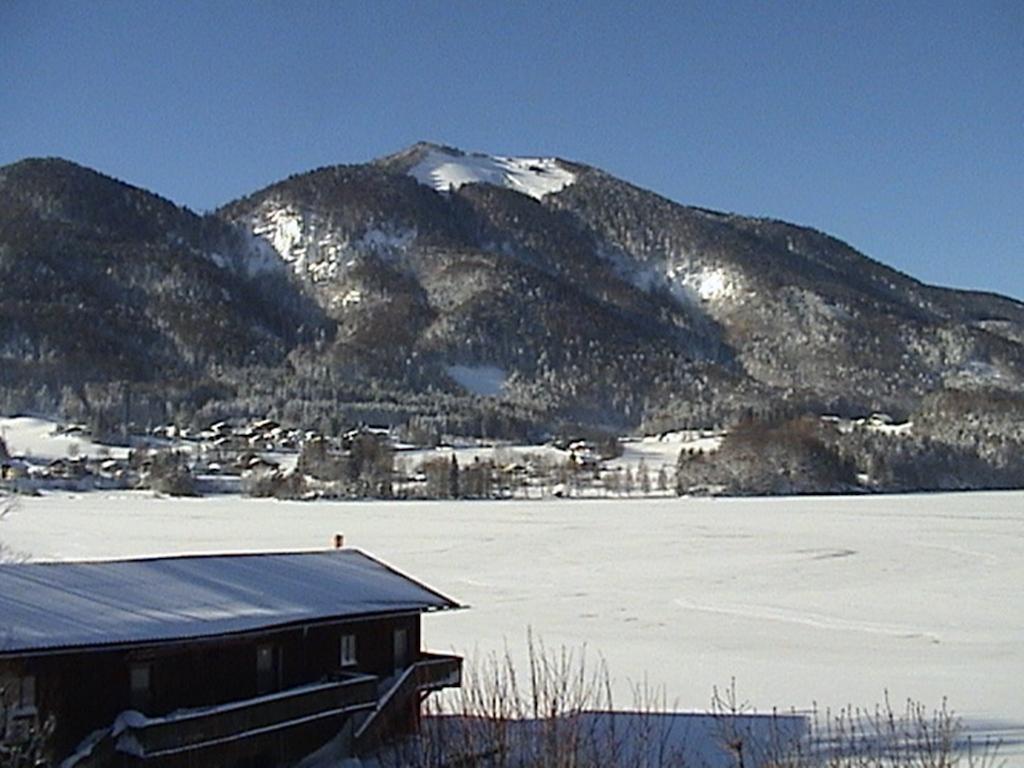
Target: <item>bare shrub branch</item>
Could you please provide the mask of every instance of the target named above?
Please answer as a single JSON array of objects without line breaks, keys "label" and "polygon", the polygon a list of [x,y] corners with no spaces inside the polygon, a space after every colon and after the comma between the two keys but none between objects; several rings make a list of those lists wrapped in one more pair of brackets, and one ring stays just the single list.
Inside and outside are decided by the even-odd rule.
[{"label": "bare shrub branch", "polygon": [[603,659],[590,660],[585,649],[549,648],[530,634],[528,638],[528,665],[521,674],[508,650],[467,663],[464,687],[429,705],[418,733],[380,757],[381,766],[419,768],[663,768],[719,768],[730,763],[735,768],[957,768],[995,768],[998,744],[975,745],[966,737],[960,720],[943,702],[935,711],[909,699],[901,712],[894,709],[887,697],[872,710],[849,707],[833,711],[760,715],[737,694],[735,680],[725,689],[714,688],[709,710],[710,730],[703,738],[718,744],[717,757],[707,752],[708,744],[686,744],[671,724],[689,716],[700,721],[701,715],[681,715],[668,706],[663,691],[637,685],[630,709],[615,709],[610,675]]}]

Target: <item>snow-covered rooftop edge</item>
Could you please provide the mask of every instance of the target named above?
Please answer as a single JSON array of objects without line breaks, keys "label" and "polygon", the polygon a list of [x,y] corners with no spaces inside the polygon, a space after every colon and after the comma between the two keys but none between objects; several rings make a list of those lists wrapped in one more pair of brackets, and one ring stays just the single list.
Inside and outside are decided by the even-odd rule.
[{"label": "snow-covered rooftop edge", "polygon": [[451,149],[428,145],[419,160],[407,173],[421,183],[441,192],[456,190],[465,184],[484,183],[511,189],[539,200],[549,194],[558,192],[576,181],[576,175],[563,167],[556,158],[498,156],[476,153],[467,154]]},{"label": "snow-covered rooftop edge", "polygon": [[377,614],[456,609],[464,606],[358,549],[347,548],[338,550],[165,556],[123,560],[18,563],[0,565],[0,655],[70,648],[173,641],[247,632],[294,624]]}]

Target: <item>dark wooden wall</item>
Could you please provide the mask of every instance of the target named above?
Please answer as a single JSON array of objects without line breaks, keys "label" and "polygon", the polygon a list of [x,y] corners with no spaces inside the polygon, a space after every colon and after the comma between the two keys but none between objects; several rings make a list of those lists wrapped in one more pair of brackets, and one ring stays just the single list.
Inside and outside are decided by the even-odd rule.
[{"label": "dark wooden wall", "polygon": [[418,612],[391,616],[305,625],[239,635],[102,650],[80,650],[0,659],[0,678],[5,674],[35,674],[37,681],[37,702],[42,715],[55,717],[54,750],[59,758],[71,753],[90,732],[109,726],[120,712],[131,709],[130,669],[133,663],[151,664],[151,698],[143,713],[154,717],[180,709],[208,706],[257,697],[257,648],[268,644],[280,649],[279,683],[273,689],[285,689],[320,681],[340,672],[340,635],[356,634],[358,665],[344,669],[384,676],[393,673],[394,631],[404,627],[408,632],[410,662],[419,658],[421,637]]}]

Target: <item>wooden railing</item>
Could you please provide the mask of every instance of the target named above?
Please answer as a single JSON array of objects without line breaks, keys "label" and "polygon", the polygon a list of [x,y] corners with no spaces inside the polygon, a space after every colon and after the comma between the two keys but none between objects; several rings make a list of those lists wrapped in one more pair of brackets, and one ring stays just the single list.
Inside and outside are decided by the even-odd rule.
[{"label": "wooden railing", "polygon": [[411,705],[419,703],[419,694],[447,687],[458,687],[461,683],[462,657],[425,653],[401,674],[379,700],[376,706],[355,732],[355,742],[359,750],[372,749],[393,727],[396,722],[408,717]]},{"label": "wooden railing", "polygon": [[417,687],[419,691],[426,691],[449,687],[459,687],[461,683],[462,657],[440,654],[424,653],[414,667],[416,671]]},{"label": "wooden railing", "polygon": [[420,697],[429,691],[461,685],[462,659],[458,657],[423,653],[420,659],[391,679],[383,691],[381,678],[373,675],[349,674],[338,679],[211,707],[176,712],[162,717],[150,717],[134,712],[124,712],[89,754],[76,760],[77,768],[106,765],[113,752],[125,752],[145,758],[168,756],[221,745],[332,717],[341,717],[365,712],[364,719],[352,721],[357,749],[373,748],[396,727],[402,728],[416,712]]},{"label": "wooden railing", "polygon": [[291,689],[255,698],[203,709],[181,712],[158,718],[139,717],[127,720],[118,736],[118,748],[140,752],[146,756],[169,754],[207,747],[278,730],[296,725],[363,709],[373,708],[377,703],[377,677],[370,675],[350,675],[338,680]]}]

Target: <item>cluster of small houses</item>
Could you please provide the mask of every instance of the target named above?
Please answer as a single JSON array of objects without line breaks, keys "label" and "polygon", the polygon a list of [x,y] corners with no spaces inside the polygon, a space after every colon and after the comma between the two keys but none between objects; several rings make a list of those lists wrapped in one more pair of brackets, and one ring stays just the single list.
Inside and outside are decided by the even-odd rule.
[{"label": "cluster of small houses", "polygon": [[[150,488],[171,493],[247,493],[296,497],[334,495],[423,495],[432,497],[514,495],[517,490],[539,485],[555,496],[571,493],[574,486],[600,475],[605,448],[586,440],[567,441],[557,446],[569,457],[557,469],[539,457],[512,453],[503,462],[478,461],[451,470],[462,475],[462,489],[457,492],[458,482],[449,480],[446,463],[456,464],[451,451],[441,450],[424,460],[421,446],[396,442],[388,429],[362,426],[333,439],[311,431],[287,428],[270,419],[236,423],[221,421],[199,431],[170,425],[157,427],[131,440],[131,448],[101,447],[95,456],[77,454],[73,449],[67,456],[45,461],[26,456],[11,456],[0,450],[0,487],[26,494],[46,490],[70,490]],[[188,476],[186,486],[166,486],[161,483],[169,466]],[[63,436],[88,438],[85,428],[77,424],[60,428]],[[336,473],[318,473],[314,467],[332,464]],[[303,460],[306,454],[331,458],[331,462]],[[372,468],[356,454],[374,454]],[[417,452],[413,461],[403,460],[403,454]]]},{"label": "cluster of small houses", "polygon": [[[96,456],[78,455],[73,451],[67,456],[43,461],[27,456],[12,456],[0,450],[0,485],[23,492],[50,489],[84,490],[92,488],[117,489],[145,487],[155,457],[164,452],[179,452],[186,458],[190,471],[197,476],[238,478],[247,473],[278,471],[278,463],[265,457],[266,452],[297,452],[303,441],[316,436],[312,433],[282,428],[277,422],[264,419],[247,424],[236,425],[220,422],[201,432],[179,429],[172,425],[156,427],[149,434],[133,440],[134,446],[126,451],[102,447]],[[60,434],[70,437],[89,437],[82,425],[70,425],[61,429]]]}]

